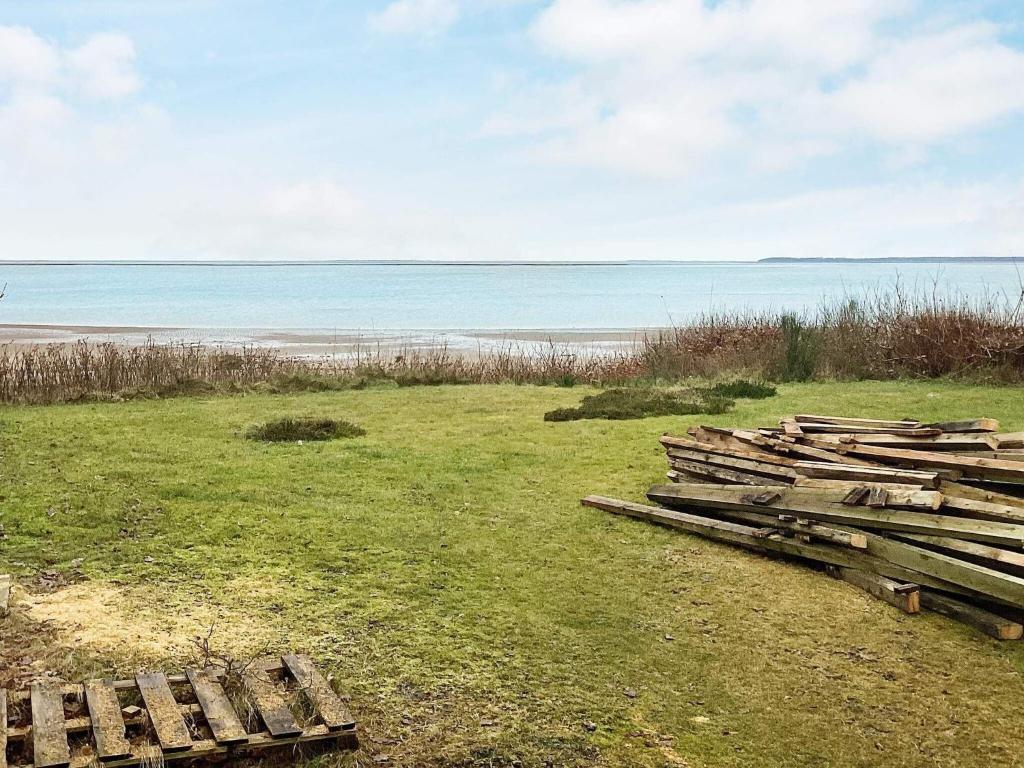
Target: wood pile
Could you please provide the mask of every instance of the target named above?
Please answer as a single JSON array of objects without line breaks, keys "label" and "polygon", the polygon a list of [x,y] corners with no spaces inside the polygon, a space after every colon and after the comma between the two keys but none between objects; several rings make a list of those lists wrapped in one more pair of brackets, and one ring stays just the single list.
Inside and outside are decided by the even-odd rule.
[{"label": "wood pile", "polygon": [[652,486],[646,495],[658,507],[590,495],[584,505],[669,526],[759,552],[788,556],[810,562],[910,614],[930,609],[967,623],[1000,640],[1021,639],[1024,627],[1024,432],[1002,433],[996,420],[976,419],[927,424],[907,419],[893,421],[798,414],[775,427],[758,429],[692,428],[687,437],[663,436],[671,482]]}]

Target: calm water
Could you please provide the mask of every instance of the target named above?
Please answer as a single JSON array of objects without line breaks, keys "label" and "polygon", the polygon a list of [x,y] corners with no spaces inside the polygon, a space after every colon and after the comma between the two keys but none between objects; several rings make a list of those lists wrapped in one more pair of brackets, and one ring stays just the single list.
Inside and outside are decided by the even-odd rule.
[{"label": "calm water", "polygon": [[470,329],[598,329],[666,326],[710,310],[811,308],[827,297],[893,287],[897,280],[909,288],[931,289],[936,279],[942,289],[973,295],[996,292],[1018,293],[1018,268],[1011,264],[680,264],[591,266],[309,265],[238,266],[48,266],[0,265],[0,284],[7,283],[7,296],[0,304],[0,323],[29,324],[120,325],[204,328],[339,329],[366,331]]}]

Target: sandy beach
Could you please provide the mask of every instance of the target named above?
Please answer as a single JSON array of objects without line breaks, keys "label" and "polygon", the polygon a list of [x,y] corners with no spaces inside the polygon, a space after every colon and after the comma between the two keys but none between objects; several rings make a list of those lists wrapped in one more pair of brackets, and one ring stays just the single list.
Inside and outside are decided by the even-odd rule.
[{"label": "sandy beach", "polygon": [[579,351],[625,349],[640,343],[645,336],[655,335],[663,329],[653,328],[615,329],[412,329],[386,331],[307,329],[211,328],[38,324],[0,324],[0,344],[24,345],[67,344],[81,341],[141,345],[151,342],[166,344],[200,344],[213,347],[238,348],[244,346],[277,349],[295,356],[353,355],[360,350],[434,349],[444,347],[462,354],[486,353],[505,348],[540,350],[552,345]]}]

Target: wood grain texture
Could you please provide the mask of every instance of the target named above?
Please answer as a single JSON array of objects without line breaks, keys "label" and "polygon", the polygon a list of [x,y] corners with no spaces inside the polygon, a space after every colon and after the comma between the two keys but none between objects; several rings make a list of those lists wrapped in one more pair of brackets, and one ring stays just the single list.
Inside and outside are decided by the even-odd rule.
[{"label": "wood grain texture", "polygon": [[145,673],[136,676],[136,681],[146,707],[152,725],[162,748],[166,751],[188,750],[192,747],[193,739],[170,689],[165,675],[161,673]]},{"label": "wood grain texture", "polygon": [[257,711],[271,735],[276,738],[291,737],[299,734],[303,731],[296,721],[282,694],[268,673],[269,664],[256,662],[243,674],[243,686],[252,699]]},{"label": "wood grain texture", "polygon": [[31,684],[31,701],[33,754],[35,768],[59,768],[70,764],[70,751],[66,732],[63,699],[59,684],[48,681]]},{"label": "wood grain texture", "polygon": [[111,680],[91,680],[85,682],[83,686],[98,758],[102,761],[125,758],[131,754],[131,748],[125,736],[125,725],[118,697]]},{"label": "wood grain texture", "polygon": [[187,668],[186,673],[216,741],[220,744],[237,744],[248,740],[248,735],[221,684],[211,677],[207,670],[192,668]]},{"label": "wood grain texture", "polygon": [[356,724],[345,704],[330,686],[328,682],[316,668],[309,657],[302,655],[284,655],[282,660],[296,680],[304,695],[330,730],[351,730]]}]

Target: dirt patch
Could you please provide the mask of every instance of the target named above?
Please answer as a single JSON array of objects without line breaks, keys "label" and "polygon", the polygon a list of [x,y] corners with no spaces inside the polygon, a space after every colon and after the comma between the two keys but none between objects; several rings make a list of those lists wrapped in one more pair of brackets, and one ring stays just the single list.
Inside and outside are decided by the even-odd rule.
[{"label": "dirt patch", "polygon": [[247,619],[241,612],[231,612],[212,604],[201,595],[179,597],[172,602],[154,603],[153,590],[144,587],[128,588],[94,582],[83,582],[45,594],[21,593],[26,618],[45,627],[58,643],[69,648],[84,648],[96,654],[114,658],[127,667],[155,661],[184,661],[194,657],[196,650],[194,642],[197,637],[205,637],[214,626],[212,643],[219,652],[242,657],[255,654],[268,647],[277,647],[279,635],[260,622]]}]

